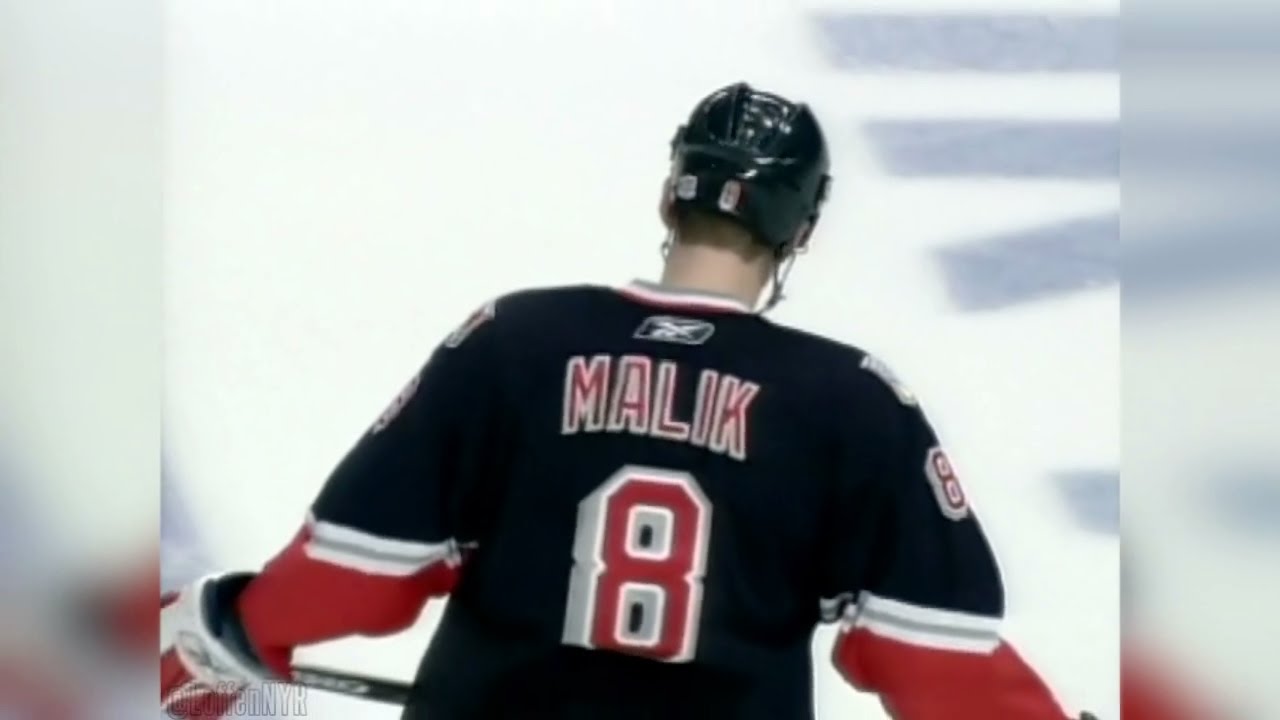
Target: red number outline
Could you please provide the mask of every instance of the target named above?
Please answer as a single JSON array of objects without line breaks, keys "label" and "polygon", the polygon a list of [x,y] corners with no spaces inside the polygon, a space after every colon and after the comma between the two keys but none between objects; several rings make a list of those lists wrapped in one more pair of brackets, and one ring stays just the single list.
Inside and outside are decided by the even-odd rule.
[{"label": "red number outline", "polygon": [[969,506],[966,495],[948,456],[940,447],[933,447],[928,451],[924,468],[927,479],[932,487],[940,508],[944,516],[952,520],[961,520],[969,515]]}]

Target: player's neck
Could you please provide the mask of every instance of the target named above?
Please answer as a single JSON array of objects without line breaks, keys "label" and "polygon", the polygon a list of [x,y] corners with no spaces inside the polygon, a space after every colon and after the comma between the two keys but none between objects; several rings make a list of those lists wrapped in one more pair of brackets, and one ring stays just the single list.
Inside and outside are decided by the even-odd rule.
[{"label": "player's neck", "polygon": [[740,301],[749,307],[754,307],[758,304],[767,274],[720,248],[674,243],[670,249],[660,281],[664,287],[730,297]]}]

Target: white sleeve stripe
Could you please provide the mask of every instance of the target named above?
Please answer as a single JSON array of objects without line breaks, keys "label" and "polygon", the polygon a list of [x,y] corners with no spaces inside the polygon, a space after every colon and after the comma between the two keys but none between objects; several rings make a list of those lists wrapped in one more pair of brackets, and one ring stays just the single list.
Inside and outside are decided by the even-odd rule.
[{"label": "white sleeve stripe", "polygon": [[430,560],[438,556],[442,550],[452,545],[452,539],[439,543],[431,543],[401,540],[379,537],[356,529],[317,520],[309,513],[307,520],[311,538],[316,543],[343,549],[354,554],[366,555],[374,558],[411,563],[419,563]]},{"label": "white sleeve stripe", "polygon": [[857,615],[853,622],[855,626],[866,626],[891,627],[923,635],[961,639],[968,639],[985,642],[991,640],[998,641],[999,637],[997,632],[989,630],[964,629],[934,625],[906,620],[867,609]]},{"label": "white sleeve stripe", "polygon": [[950,651],[978,654],[991,654],[999,644],[999,637],[995,635],[979,637],[949,634],[940,634],[907,627],[897,624],[886,624],[873,617],[862,616],[854,620],[852,624],[854,629],[861,629],[885,638],[920,647]]},{"label": "white sleeve stripe", "polygon": [[455,545],[451,540],[430,546],[430,552],[419,553],[411,556],[377,551],[366,547],[313,536],[308,543],[313,547],[322,548],[331,552],[381,562],[410,566],[425,566],[455,553]]},{"label": "white sleeve stripe", "polygon": [[858,615],[870,613],[885,622],[930,628],[935,632],[997,635],[1002,621],[999,617],[916,605],[875,595],[865,591],[860,594],[856,607],[848,608],[848,613]]},{"label": "white sleeve stripe", "polygon": [[342,546],[312,542],[308,542],[303,545],[304,554],[315,560],[372,575],[380,575],[396,577],[407,577],[415,574],[434,564],[445,562],[452,566],[459,562],[459,557],[453,547],[443,550],[434,557],[416,561],[407,561],[393,557],[372,555],[366,552],[351,552]]}]

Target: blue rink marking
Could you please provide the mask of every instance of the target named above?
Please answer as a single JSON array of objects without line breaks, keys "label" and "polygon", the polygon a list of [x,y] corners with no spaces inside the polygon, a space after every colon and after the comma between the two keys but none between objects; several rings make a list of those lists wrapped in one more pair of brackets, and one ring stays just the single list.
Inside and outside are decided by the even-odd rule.
[{"label": "blue rink marking", "polygon": [[[904,14],[825,13],[814,16],[830,64],[846,72],[905,71],[935,73],[943,80],[949,72],[990,73],[1118,73],[1118,17],[989,14]],[[1118,183],[1120,133],[1117,121],[1033,120],[997,116],[979,120],[958,117],[924,120],[905,118],[872,121],[861,128],[884,172],[893,178],[966,180],[1005,179]],[[1098,217],[1081,217],[987,237],[961,238],[936,252],[950,301],[961,311],[989,311],[1115,285],[1119,275],[1119,214]]]},{"label": "blue rink marking", "polygon": [[881,121],[866,123],[864,131],[885,172],[896,177],[962,178],[967,177],[1036,178],[1060,180],[1116,180],[1119,175],[1119,123],[1108,121],[961,120]]},{"label": "blue rink marking", "polygon": [[1086,289],[1112,286],[1119,281],[1119,213],[1083,218],[974,240],[940,249],[937,254],[950,300],[964,311],[988,311],[1028,302],[1056,297]]},{"label": "blue rink marking", "polygon": [[1114,470],[1088,469],[1076,469],[1057,472],[1052,479],[1074,520],[1081,528],[1094,533],[1118,535],[1120,523],[1119,490],[1119,473]]},{"label": "blue rink marking", "polygon": [[1050,16],[1039,14],[879,14],[825,13],[817,16],[828,62],[841,69],[939,72],[952,71],[995,73],[1066,72],[1116,72],[1119,66],[1119,25],[1117,16]]},{"label": "blue rink marking", "polygon": [[1204,217],[1172,227],[1154,228],[1133,227],[1122,247],[1121,262],[1124,278],[1125,303],[1137,308],[1143,303],[1158,302],[1172,294],[1210,290],[1216,287],[1237,286],[1247,283],[1275,284],[1280,273],[1280,244],[1275,241],[1273,228],[1280,222],[1280,208],[1244,208],[1240,202],[1226,208],[1229,217],[1219,210],[1216,217]]},{"label": "blue rink marking", "polygon": [[1206,474],[1200,489],[1216,524],[1234,534],[1255,538],[1266,537],[1280,540],[1280,475],[1269,461],[1253,463],[1238,461]]}]

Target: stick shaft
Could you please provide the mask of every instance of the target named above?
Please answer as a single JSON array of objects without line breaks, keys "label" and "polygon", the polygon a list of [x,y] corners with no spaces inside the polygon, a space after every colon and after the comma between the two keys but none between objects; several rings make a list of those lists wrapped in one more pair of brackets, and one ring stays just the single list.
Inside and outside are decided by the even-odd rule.
[{"label": "stick shaft", "polygon": [[324,668],[303,665],[293,667],[293,683],[316,689],[389,704],[404,705],[410,696],[411,686],[407,683]]}]

